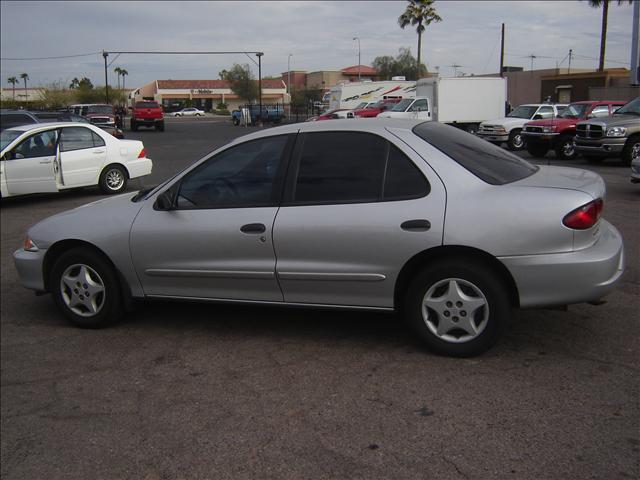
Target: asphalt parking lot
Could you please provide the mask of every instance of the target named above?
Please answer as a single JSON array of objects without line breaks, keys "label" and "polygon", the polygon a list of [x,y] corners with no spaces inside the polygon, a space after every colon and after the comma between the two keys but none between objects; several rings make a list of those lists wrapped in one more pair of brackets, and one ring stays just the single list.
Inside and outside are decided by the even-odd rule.
[{"label": "asphalt parking lot", "polygon": [[[224,479],[228,478],[399,479],[595,479],[640,478],[639,342],[640,338],[640,186],[629,183],[629,169],[612,160],[594,167],[581,160],[554,163],[592,169],[604,177],[608,190],[604,216],[621,231],[625,240],[627,270],[621,284],[604,305],[573,305],[566,310],[519,311],[505,338],[484,356],[464,360],[438,357],[424,350],[394,315],[363,312],[335,312],[274,308],[162,303],[148,304],[113,328],[90,332],[69,326],[48,295],[37,297],[19,285],[11,256],[28,226],[52,214],[104,197],[95,189],[3,200],[1,207],[0,333],[1,349],[1,475],[3,479]],[[126,132],[127,138],[142,139],[154,164],[153,174],[139,183],[144,186],[155,185],[215,148],[254,128],[233,127],[228,121],[208,118],[168,120],[166,131]]]}]

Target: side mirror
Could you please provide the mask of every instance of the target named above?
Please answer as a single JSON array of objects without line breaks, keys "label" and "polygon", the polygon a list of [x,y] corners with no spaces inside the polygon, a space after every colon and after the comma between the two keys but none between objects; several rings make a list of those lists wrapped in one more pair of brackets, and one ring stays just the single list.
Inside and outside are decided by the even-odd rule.
[{"label": "side mirror", "polygon": [[174,209],[173,194],[171,189],[165,191],[157,197],[154,207],[155,210],[165,211],[169,211]]},{"label": "side mirror", "polygon": [[540,114],[536,114],[535,116],[534,114],[533,120],[536,120],[543,119],[543,116]]}]

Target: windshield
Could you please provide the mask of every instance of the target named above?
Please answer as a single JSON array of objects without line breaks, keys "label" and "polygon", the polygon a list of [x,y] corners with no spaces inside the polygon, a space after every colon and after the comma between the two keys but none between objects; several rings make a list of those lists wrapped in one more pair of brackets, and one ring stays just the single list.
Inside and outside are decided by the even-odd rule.
[{"label": "windshield", "polygon": [[404,112],[409,105],[413,102],[413,99],[404,99],[399,102],[399,103],[395,104],[392,108],[389,109],[389,111],[402,112]]},{"label": "windshield", "polygon": [[87,113],[90,114],[112,114],[113,112],[113,107],[109,105],[91,105],[93,106],[88,106]]},{"label": "windshield", "polygon": [[360,102],[356,107],[355,105],[354,110],[357,109],[361,109],[366,107],[368,103],[369,102]]},{"label": "windshield", "polygon": [[534,114],[537,110],[538,106],[519,106],[506,116],[508,117],[520,118],[527,119],[531,119]]},{"label": "windshield", "polygon": [[631,101],[620,108],[613,113],[615,114],[623,114],[640,115],[640,97],[638,97]]},{"label": "windshield", "polygon": [[21,131],[9,130],[3,130],[0,135],[0,150],[4,150],[6,146],[7,146],[15,139],[23,133]]},{"label": "windshield", "polygon": [[136,102],[135,107],[136,108],[159,108],[159,104],[156,102]]},{"label": "windshield", "polygon": [[588,108],[588,104],[570,104],[559,116],[559,118],[574,119],[581,118],[584,114],[587,108]]}]

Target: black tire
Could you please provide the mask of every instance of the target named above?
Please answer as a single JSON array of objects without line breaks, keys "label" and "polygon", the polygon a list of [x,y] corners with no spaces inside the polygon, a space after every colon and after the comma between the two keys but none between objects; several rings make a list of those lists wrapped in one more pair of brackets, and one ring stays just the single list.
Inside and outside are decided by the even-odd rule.
[{"label": "black tire", "polygon": [[[492,271],[490,267],[479,263],[457,260],[451,260],[437,263],[419,272],[412,280],[406,294],[404,308],[404,315],[411,328],[419,335],[429,349],[438,354],[456,357],[467,357],[481,354],[495,344],[503,333],[511,317],[511,307],[506,287]],[[447,297],[451,291],[451,304],[441,302],[442,312],[438,313],[434,310],[424,306],[428,295],[433,299],[435,295],[438,299]],[[465,298],[455,296],[456,289],[449,290],[452,280],[465,295]],[[441,322],[445,322],[443,333],[439,332]],[[474,308],[474,312],[465,310],[465,306]],[[457,305],[454,297],[460,299]],[[468,330],[477,331],[472,335]]]},{"label": "black tire", "polygon": [[165,126],[164,122],[162,122],[160,123],[155,125],[156,132],[157,131],[163,131],[165,130]]},{"label": "black tire", "polygon": [[564,160],[571,160],[576,159],[577,153],[573,136],[569,135],[561,135],[558,139],[554,150],[557,157]]},{"label": "black tire", "polygon": [[234,117],[233,120],[233,125],[238,126],[240,123],[239,119],[238,119]]},{"label": "black tire", "polygon": [[537,158],[541,158],[545,156],[548,151],[548,146],[544,144],[540,143],[527,142],[526,147],[528,153],[532,156]]},{"label": "black tire", "polygon": [[598,164],[602,163],[605,158],[604,156],[596,155],[583,155],[587,162],[591,164]]},{"label": "black tire", "polygon": [[134,132],[138,130],[138,126],[136,121],[132,118],[130,122],[130,126],[132,131],[134,131]]},{"label": "black tire", "polygon": [[526,143],[523,136],[521,134],[521,129],[515,129],[510,132],[509,137],[507,144],[508,149],[512,151],[516,151],[523,150],[525,147]]},{"label": "black tire", "polygon": [[99,182],[99,186],[103,193],[108,194],[114,194],[121,193],[126,188],[128,177],[124,168],[119,165],[112,164],[105,167],[100,176]]},{"label": "black tire", "polygon": [[63,253],[54,263],[49,280],[49,286],[55,302],[60,309],[73,325],[78,327],[95,329],[104,327],[118,320],[122,315],[122,296],[116,274],[112,266],[97,252],[87,247],[78,247]]},{"label": "black tire", "polygon": [[625,144],[621,157],[623,165],[629,166],[634,159],[640,157],[640,135],[634,135],[629,138]]}]

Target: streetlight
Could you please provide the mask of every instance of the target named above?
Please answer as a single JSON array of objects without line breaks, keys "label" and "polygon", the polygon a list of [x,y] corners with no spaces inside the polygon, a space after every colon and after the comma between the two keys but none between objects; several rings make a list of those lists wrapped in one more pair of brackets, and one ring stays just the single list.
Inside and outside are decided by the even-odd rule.
[{"label": "streetlight", "polygon": [[359,37],[353,37],[352,41],[353,40],[357,40],[358,42],[358,78],[360,82],[361,80],[361,66],[360,68],[361,62],[361,54],[360,41]]},{"label": "streetlight", "polygon": [[290,95],[291,89],[290,85],[291,83],[291,79],[290,60],[293,54],[288,54],[288,66],[287,70],[288,76],[287,89],[288,99],[289,121],[291,117],[291,93]]}]

